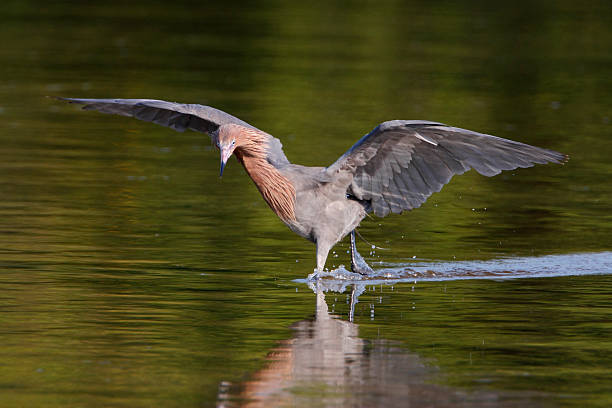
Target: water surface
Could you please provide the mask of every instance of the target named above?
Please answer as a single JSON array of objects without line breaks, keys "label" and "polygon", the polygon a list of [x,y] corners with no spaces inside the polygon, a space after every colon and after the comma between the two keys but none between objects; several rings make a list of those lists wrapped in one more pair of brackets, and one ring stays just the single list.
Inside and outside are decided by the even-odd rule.
[{"label": "water surface", "polygon": [[[610,250],[612,246],[611,127],[612,6],[604,2],[584,6],[571,3],[398,2],[242,3],[238,4],[109,2],[74,5],[70,2],[6,1],[0,5],[2,49],[0,56],[0,406],[88,407],[205,406],[267,403],[255,384],[275,377],[274,404],[335,406],[412,405],[457,406],[610,406],[612,351]],[[306,165],[328,165],[382,120],[425,118],[566,152],[572,159],[565,165],[538,166],[486,178],[470,172],[457,178],[418,209],[401,216],[365,220],[360,232],[371,244],[359,241],[361,251],[377,270],[406,274],[403,281],[371,283],[344,281],[315,294],[302,280],[314,269],[314,246],[291,233],[267,207],[237,161],[230,162],[221,181],[218,177],[218,158],[205,134],[179,133],[147,123],[87,112],[47,99],[46,95],[85,97],[142,97],[212,104],[282,139],[288,159]],[[277,355],[312,359],[314,369],[292,377]],[[346,242],[337,245],[327,262],[330,270],[349,263]],[[334,329],[346,334],[348,349],[338,349]],[[351,360],[356,368],[334,383]],[[323,343],[308,343],[308,332]]]}]

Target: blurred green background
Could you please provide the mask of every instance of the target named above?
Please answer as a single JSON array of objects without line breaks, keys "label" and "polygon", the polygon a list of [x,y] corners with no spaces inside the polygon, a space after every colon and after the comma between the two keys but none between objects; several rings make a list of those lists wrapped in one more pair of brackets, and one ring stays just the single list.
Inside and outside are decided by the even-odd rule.
[{"label": "blurred green background", "polygon": [[[220,381],[240,382],[264,364],[264,355],[281,339],[291,337],[290,324],[313,315],[314,296],[292,279],[305,277],[314,267],[314,246],[291,233],[269,210],[235,159],[219,181],[217,153],[205,134],[178,132],[130,119],[80,111],[44,96],[148,98],[207,104],[229,112],[281,139],[289,160],[306,165],[329,165],[358,139],[382,121],[392,119],[429,119],[557,150],[572,156],[569,163],[508,172],[490,179],[470,173],[454,179],[421,208],[404,215],[364,221],[361,232],[369,241],[392,250],[372,252],[366,259],[392,265],[412,260],[483,260],[506,257],[609,251],[612,245],[612,188],[608,179],[612,171],[612,2],[536,1],[500,2],[469,1],[159,2],[5,1],[0,6],[0,406],[214,406]],[[543,392],[559,405],[607,406],[611,403],[610,274],[509,281],[420,282],[416,289],[386,296],[372,321],[366,292],[355,315],[365,338],[385,337],[423,355],[444,374],[437,381],[464,388]],[[327,266],[348,264],[345,243],[338,245]],[[466,366],[466,355],[477,348],[483,358]],[[450,287],[458,307],[439,308],[451,299],[443,288]],[[531,373],[527,382],[512,367]],[[565,275],[573,265],[560,265]],[[466,335],[447,329],[456,325]],[[494,341],[482,347],[483,336]]]}]

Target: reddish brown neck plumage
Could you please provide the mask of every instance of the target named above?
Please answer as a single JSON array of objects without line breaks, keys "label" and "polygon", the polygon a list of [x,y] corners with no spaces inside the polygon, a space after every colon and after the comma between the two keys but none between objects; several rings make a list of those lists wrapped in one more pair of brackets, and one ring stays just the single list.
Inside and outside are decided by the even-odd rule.
[{"label": "reddish brown neck plumage", "polygon": [[227,129],[236,141],[236,148],[234,152],[237,158],[243,165],[249,175],[259,190],[264,199],[275,213],[285,222],[295,221],[295,204],[296,194],[295,189],[289,180],[280,173],[267,159],[267,141],[270,136],[262,132],[237,125],[229,125],[232,127]]}]

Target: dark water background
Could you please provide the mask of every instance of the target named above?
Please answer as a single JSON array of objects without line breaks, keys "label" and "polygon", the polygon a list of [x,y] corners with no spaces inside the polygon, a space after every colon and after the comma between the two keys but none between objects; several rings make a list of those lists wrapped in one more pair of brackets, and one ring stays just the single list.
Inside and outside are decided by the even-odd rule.
[{"label": "dark water background", "polygon": [[[361,1],[357,2],[76,2],[10,1],[0,4],[0,407],[75,407],[326,406],[549,406],[604,407],[612,405],[612,183],[612,2]],[[572,156],[569,164],[540,166],[486,178],[471,172],[455,179],[419,209],[404,215],[364,221],[361,232],[368,241],[390,250],[361,250],[376,268],[414,268],[414,280],[366,286],[348,322],[351,286],[316,296],[301,280],[314,269],[314,246],[291,233],[267,207],[237,161],[231,161],[222,180],[218,179],[218,158],[205,134],[179,133],[147,123],[89,112],[85,113],[44,96],[155,98],[215,105],[282,139],[289,160],[308,165],[328,165],[379,122],[391,119],[429,119],[558,150]],[[327,266],[348,264],[346,241],[336,247]]]}]

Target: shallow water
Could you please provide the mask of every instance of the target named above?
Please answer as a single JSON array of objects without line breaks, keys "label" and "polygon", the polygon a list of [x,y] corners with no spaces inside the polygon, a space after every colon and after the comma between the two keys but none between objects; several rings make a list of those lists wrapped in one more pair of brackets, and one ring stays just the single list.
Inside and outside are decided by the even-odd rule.
[{"label": "shallow water", "polygon": [[[602,2],[587,8],[571,3],[425,3],[415,2],[309,3],[175,4],[123,2],[75,6],[65,2],[10,1],[0,4],[2,51],[0,55],[0,348],[0,406],[90,407],[201,406],[438,406],[450,407],[545,406],[608,407],[612,402],[611,264],[612,260],[611,114],[612,6]],[[46,95],[85,97],[147,97],[209,104],[224,109],[282,139],[289,160],[308,165],[328,165],[375,125],[387,119],[430,119],[554,149],[572,156],[565,166],[538,166],[489,178],[469,173],[455,179],[420,208],[405,215],[363,221],[359,249],[384,279],[364,281],[345,274],[323,279],[318,289],[305,279],[314,267],[314,246],[288,231],[274,216],[235,160],[219,180],[217,156],[205,134],[179,133],[147,123],[87,112],[47,99]],[[331,271],[349,263],[345,241],[327,259]]]},{"label": "shallow water", "polygon": [[557,255],[550,255],[538,257],[523,257],[503,258],[484,261],[454,261],[440,262],[423,260],[400,264],[379,262],[373,263],[377,268],[372,274],[365,276],[347,270],[343,265],[336,269],[317,274],[313,274],[306,279],[299,279],[295,282],[310,283],[318,277],[323,278],[332,278],[325,280],[331,282],[351,282],[368,284],[390,282],[388,281],[407,283],[421,281],[456,280],[469,279],[510,279],[612,274],[612,253],[608,252],[588,253]]}]

